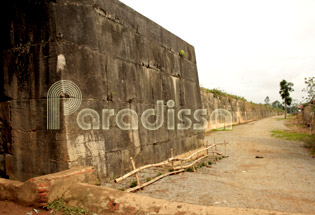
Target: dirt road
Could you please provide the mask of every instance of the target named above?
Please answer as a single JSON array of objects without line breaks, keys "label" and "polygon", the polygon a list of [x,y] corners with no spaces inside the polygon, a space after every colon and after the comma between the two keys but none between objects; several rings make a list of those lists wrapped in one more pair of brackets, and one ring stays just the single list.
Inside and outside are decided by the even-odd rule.
[{"label": "dirt road", "polygon": [[[220,131],[212,133],[206,139],[212,143],[214,138],[218,142],[226,140],[230,143],[227,148],[227,153],[229,157],[221,160],[210,168],[204,167],[193,173],[187,172],[183,174],[165,178],[149,186],[139,193],[140,194],[174,201],[181,202],[222,207],[245,208],[252,208],[286,212],[315,214],[315,161],[301,145],[302,143],[283,140],[271,137],[270,131],[275,130],[288,130],[283,121],[276,120],[274,117],[265,119],[234,127],[232,131]],[[254,157],[260,156],[264,158],[258,159]]]}]

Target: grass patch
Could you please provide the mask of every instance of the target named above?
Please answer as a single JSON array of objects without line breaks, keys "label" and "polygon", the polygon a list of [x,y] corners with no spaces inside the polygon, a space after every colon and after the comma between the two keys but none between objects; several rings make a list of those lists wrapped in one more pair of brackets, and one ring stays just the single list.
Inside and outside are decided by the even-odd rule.
[{"label": "grass patch", "polygon": [[312,155],[314,156],[315,154],[315,135],[310,135],[310,137],[308,137],[305,141],[304,147],[308,148],[309,149],[310,149]]},{"label": "grass patch", "polygon": [[306,142],[309,138],[315,138],[315,135],[311,135],[303,133],[290,132],[284,131],[273,131],[271,132],[273,137],[287,139],[285,140],[300,141]]},{"label": "grass patch", "polygon": [[232,129],[216,128],[218,129],[213,129],[210,131],[232,131]]},{"label": "grass patch", "polygon": [[137,181],[133,181],[130,185],[130,188],[136,187],[137,185]]},{"label": "grass patch", "polygon": [[146,179],[147,182],[151,181],[151,178],[150,177]]},{"label": "grass patch", "polygon": [[52,202],[47,204],[47,206],[44,206],[44,208],[50,210],[54,210],[57,212],[61,212],[65,215],[78,215],[93,214],[86,209],[81,208],[68,205],[61,199],[58,199]]},{"label": "grass patch", "polygon": [[186,169],[186,172],[193,172],[193,168],[191,167],[190,167]]}]

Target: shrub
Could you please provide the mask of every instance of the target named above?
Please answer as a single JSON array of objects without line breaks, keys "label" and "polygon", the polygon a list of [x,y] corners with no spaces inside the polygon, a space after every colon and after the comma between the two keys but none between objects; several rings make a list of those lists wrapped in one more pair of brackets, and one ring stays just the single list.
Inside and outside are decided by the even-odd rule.
[{"label": "shrub", "polygon": [[186,56],[186,52],[184,50],[180,50],[179,53],[180,56],[185,57]]}]

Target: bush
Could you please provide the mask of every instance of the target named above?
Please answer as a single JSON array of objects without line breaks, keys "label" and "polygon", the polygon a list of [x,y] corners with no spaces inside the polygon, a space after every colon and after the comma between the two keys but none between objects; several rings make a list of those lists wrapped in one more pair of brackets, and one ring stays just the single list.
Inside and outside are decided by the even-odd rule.
[{"label": "bush", "polygon": [[130,185],[130,188],[136,187],[137,185],[137,181],[133,181]]},{"label": "bush", "polygon": [[191,167],[190,167],[186,169],[186,172],[193,172],[193,168]]},{"label": "bush", "polygon": [[91,214],[88,210],[81,208],[72,206],[65,204],[62,199],[58,199],[50,203],[48,203],[48,205],[43,207],[49,210],[54,210],[58,212],[59,211],[63,213],[65,215],[80,215]]},{"label": "bush", "polygon": [[180,50],[179,53],[180,56],[185,57],[186,56],[186,52],[184,50]]}]

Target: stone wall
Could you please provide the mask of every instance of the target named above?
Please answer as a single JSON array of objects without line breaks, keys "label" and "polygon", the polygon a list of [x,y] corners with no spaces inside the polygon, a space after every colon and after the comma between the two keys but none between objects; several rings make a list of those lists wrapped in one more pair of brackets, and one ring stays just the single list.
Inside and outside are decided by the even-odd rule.
[{"label": "stone wall", "polygon": [[[229,122],[232,122],[232,124],[239,124],[248,122],[276,115],[282,115],[283,111],[272,108],[272,107],[261,104],[257,104],[253,103],[227,96],[218,96],[210,92],[205,89],[201,88],[202,107],[207,110],[207,115],[206,117],[208,121],[207,124],[206,131],[209,131],[213,129],[220,129],[224,127],[228,129]],[[228,112],[222,111],[219,113],[214,111],[218,109],[226,110],[232,115],[225,114]],[[212,121],[211,118],[211,113],[212,114]],[[231,117],[231,120],[228,119]]]},{"label": "stone wall", "polygon": [[[79,165],[89,165],[96,166],[102,178],[114,178],[130,170],[129,157],[134,157],[136,166],[161,161],[170,157],[170,148],[174,148],[175,155],[200,147],[203,139],[203,131],[185,130],[169,130],[165,121],[160,129],[153,131],[144,128],[140,122],[140,115],[147,109],[156,108],[158,100],[163,100],[164,117],[167,118],[167,100],[175,101],[175,116],[178,110],[185,108],[193,111],[202,107],[199,87],[194,48],[187,43],[117,0],[12,0],[3,6],[1,25],[4,38],[1,42],[0,83],[0,168],[1,176],[19,180],[25,180],[32,177],[55,172]],[[119,111],[126,108],[134,110],[139,116],[139,130],[123,130],[118,127],[114,116],[109,119],[110,127],[104,130],[103,109],[113,109],[116,115]],[[60,103],[57,110],[60,115],[57,119],[60,124],[59,129],[47,129],[48,123],[47,115],[54,113],[48,107],[48,92],[51,86],[61,80],[71,81],[80,89],[81,95],[74,93],[64,85],[60,85],[59,94],[51,98]],[[91,129],[85,130],[78,126],[77,117],[84,109],[90,109],[82,123],[91,126]],[[81,105],[72,113],[67,109],[71,103],[80,101]],[[185,50],[186,56],[179,56],[179,50]],[[175,117],[175,125],[179,119]],[[156,118],[151,117],[151,123]],[[128,122],[128,118],[124,122]]]},{"label": "stone wall", "polygon": [[314,123],[315,115],[315,105],[311,104],[309,104],[303,107],[302,116],[304,124],[305,124],[310,127],[311,127],[313,131],[315,128],[315,121]]}]

